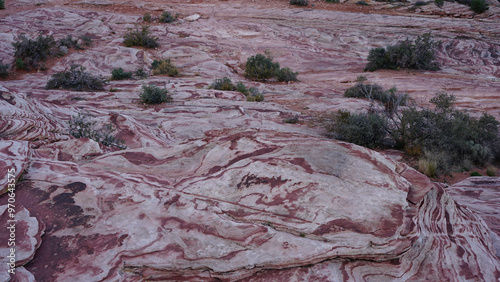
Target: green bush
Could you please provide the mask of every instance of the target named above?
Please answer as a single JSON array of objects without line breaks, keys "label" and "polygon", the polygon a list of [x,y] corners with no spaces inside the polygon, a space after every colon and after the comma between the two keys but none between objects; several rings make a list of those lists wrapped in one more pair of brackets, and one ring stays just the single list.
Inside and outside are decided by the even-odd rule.
[{"label": "green bush", "polygon": [[233,91],[237,90],[237,87],[232,83],[231,79],[225,77],[221,79],[217,79],[208,87],[211,89],[221,90],[226,91]]},{"label": "green bush", "polygon": [[347,89],[344,93],[344,97],[352,98],[356,98],[371,99],[380,101],[385,102],[388,100],[387,94],[380,85],[376,84],[364,84],[363,82],[359,82],[354,86]]},{"label": "green bush", "polygon": [[237,91],[245,95],[246,96],[250,93],[248,88],[241,82],[238,82],[236,85],[236,91]]},{"label": "green bush", "polygon": [[22,69],[28,70],[44,68],[43,63],[51,56],[55,54],[56,46],[55,40],[52,36],[48,36],[40,35],[34,39],[29,38],[24,34],[22,34],[17,37],[16,42],[12,43],[15,49],[15,53],[14,55],[16,63],[16,67]]},{"label": "green bush", "polygon": [[302,6],[306,6],[308,5],[308,1],[306,0],[290,0],[289,3],[293,5]]},{"label": "green bush", "polygon": [[143,22],[144,22],[148,23],[152,21],[152,17],[150,13],[148,12],[146,12],[143,16]]},{"label": "green bush", "polygon": [[372,107],[368,114],[351,114],[347,112],[338,112],[330,118],[327,127],[330,133],[334,137],[371,148],[385,145],[406,150],[406,152],[421,159],[420,170],[429,175],[434,175],[434,166],[437,174],[468,169],[472,164],[483,165],[500,158],[500,152],[499,123],[493,116],[486,114],[479,118],[475,118],[462,111],[454,110],[453,105],[454,97],[445,93],[439,93],[430,101],[436,105],[434,110],[428,109],[419,110],[413,106],[408,106],[402,110],[398,110],[401,101],[408,98],[396,95],[395,91],[391,91],[389,102],[379,102],[380,108]]},{"label": "green bush", "polygon": [[124,40],[124,44],[126,47],[139,46],[150,48],[155,48],[160,46],[158,42],[157,43],[158,38],[152,36],[149,30],[149,26],[137,26],[133,29],[129,27],[127,33],[123,36]]},{"label": "green bush", "polygon": [[338,3],[341,1],[339,0],[327,0],[324,2],[331,3]]},{"label": "green bush", "polygon": [[0,77],[5,79],[6,78],[9,76],[9,65],[1,63],[0,64]]},{"label": "green bush", "polygon": [[177,17],[172,15],[170,12],[166,11],[164,11],[161,15],[159,20],[163,23],[171,23],[175,21]]},{"label": "green bush", "polygon": [[444,0],[435,0],[435,5],[440,8],[442,8],[444,4]]},{"label": "green bush", "polygon": [[357,1],[356,4],[366,6],[370,5],[368,3],[362,0],[361,1]]},{"label": "green bush", "polygon": [[429,70],[439,70],[439,65],[436,60],[435,55],[435,50],[439,43],[433,41],[431,33],[427,33],[422,36],[418,36],[414,42],[408,39],[398,42],[396,45],[385,48],[375,48],[370,50],[368,58],[368,63],[365,68],[365,71],[374,71],[378,69],[397,69],[401,68]]},{"label": "green bush", "polygon": [[258,89],[254,87],[250,87],[248,90],[248,94],[246,95],[247,99],[246,100],[250,102],[260,102],[264,101],[264,95],[261,93],[260,93]]},{"label": "green bush", "polygon": [[107,81],[106,79],[100,76],[95,76],[85,71],[84,67],[77,65],[71,65],[70,70],[65,71],[56,73],[52,75],[50,80],[47,82],[46,89],[69,89],[77,91],[86,91],[103,90],[104,86]]},{"label": "green bush", "polygon": [[0,0],[0,9],[5,9],[5,0]]},{"label": "green bush", "polygon": [[424,2],[426,1],[417,0],[419,1],[415,2],[414,6],[419,7],[424,6],[429,4],[429,2]]},{"label": "green bush", "polygon": [[144,79],[149,77],[149,74],[142,68],[138,68],[134,73],[134,77],[137,79]]},{"label": "green bush", "polygon": [[179,71],[172,63],[170,59],[167,59],[163,60],[154,60],[151,66],[152,72],[153,70],[153,75],[167,74],[169,76],[176,77],[174,76],[179,76]]},{"label": "green bush", "polygon": [[276,70],[275,76],[277,80],[282,82],[297,81],[297,77],[298,73],[297,72],[293,72],[290,68],[286,67],[287,68],[282,68],[277,71]]},{"label": "green bush", "polygon": [[115,138],[112,134],[116,129],[114,128],[112,124],[105,124],[101,129],[96,128],[96,121],[90,121],[91,117],[94,117],[89,114],[78,113],[78,115],[73,117],[68,121],[69,129],[69,134],[77,138],[88,138],[106,146],[115,147],[121,149],[125,149],[126,147],[123,140]]},{"label": "green bush", "polygon": [[163,88],[160,88],[155,85],[151,84],[147,85],[142,85],[143,91],[140,95],[140,98],[143,103],[150,104],[155,104],[168,103],[172,102],[172,98],[168,93],[167,89]]},{"label": "green bush", "polygon": [[120,80],[131,79],[133,74],[132,72],[125,72],[122,67],[118,68],[115,68],[112,70],[111,77],[112,80]]},{"label": "green bush", "polygon": [[245,77],[254,80],[261,81],[265,81],[274,77],[276,71],[280,69],[279,63],[274,63],[270,57],[266,55],[261,54],[257,54],[248,58],[245,67]]},{"label": "green bush", "polygon": [[357,144],[365,147],[372,148],[383,145],[386,134],[386,119],[381,115],[374,113],[367,113],[355,114],[345,111],[340,110],[333,115],[333,124],[330,124],[328,128],[334,138]]},{"label": "green bush", "polygon": [[83,49],[78,43],[78,39],[74,39],[72,35],[67,35],[67,37],[59,39],[58,44],[60,46],[64,46],[68,48],[72,48],[79,49],[79,50]]},{"label": "green bush", "polygon": [[476,13],[482,13],[489,9],[488,5],[486,1],[487,0],[472,0],[470,6],[472,10]]}]

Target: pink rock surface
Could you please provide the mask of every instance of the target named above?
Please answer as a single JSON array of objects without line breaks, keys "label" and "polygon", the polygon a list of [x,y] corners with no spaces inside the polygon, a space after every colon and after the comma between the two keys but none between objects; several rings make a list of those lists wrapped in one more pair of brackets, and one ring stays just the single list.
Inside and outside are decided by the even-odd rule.
[{"label": "pink rock surface", "polygon": [[500,223],[499,219],[500,197],[500,177],[472,177],[450,186],[445,189],[456,202],[464,206],[478,214],[484,221],[491,230],[497,254],[500,258]]},{"label": "pink rock surface", "polygon": [[24,170],[28,165],[29,157],[30,159],[31,150],[29,146],[29,142],[25,141],[0,140],[0,167],[2,174],[0,177],[0,195],[6,193],[9,188],[9,184],[14,185]]},{"label": "pink rock surface", "polygon": [[[174,280],[351,281],[464,281],[469,280],[496,281],[500,279],[500,260],[495,254],[495,215],[482,219],[415,170],[374,151],[325,138],[316,115],[340,109],[363,111],[371,105],[365,100],[341,98],[343,91],[354,84],[357,76],[366,75],[371,82],[408,91],[420,104],[442,89],[457,95],[459,107],[476,111],[485,110],[500,118],[499,96],[498,17],[492,16],[487,20],[459,19],[413,14],[368,14],[289,7],[286,1],[205,1],[193,4],[178,1],[170,8],[184,17],[197,13],[202,16],[196,21],[151,25],[153,35],[159,37],[162,48],[151,50],[121,46],[123,33],[140,21],[144,11],[165,11],[165,3],[150,2],[90,1],[79,3],[55,1],[6,14],[1,24],[0,60],[13,61],[15,34],[37,31],[57,37],[87,34],[94,39],[94,47],[72,52],[54,63],[48,70],[24,75],[18,79],[2,81],[0,101],[0,168],[15,166],[27,171],[16,187],[19,214],[30,224],[21,241],[27,245],[17,281],[170,281]],[[370,48],[390,45],[408,36],[413,37],[430,30],[443,43],[437,57],[444,65],[440,72],[383,71],[362,73]],[[94,74],[109,76],[113,68],[122,67],[128,71],[148,67],[154,59],[168,57],[180,68],[182,77],[153,76],[143,80],[112,81],[109,86],[119,91],[80,92],[43,89],[51,74],[65,69],[75,61]],[[299,83],[264,83],[247,81],[242,75],[246,57],[271,49],[276,61],[299,72]],[[95,116],[98,125],[110,123],[117,129],[116,137],[125,141],[127,150],[110,149],[86,138],[78,139],[68,136],[68,120],[82,110]],[[258,88],[266,95],[263,103],[246,102],[242,93],[206,89],[217,78],[226,77]],[[138,102],[142,84],[151,83],[168,88],[175,102],[148,107]],[[286,118],[300,115],[301,123],[292,125],[281,122]],[[15,0],[12,7],[21,7],[28,2]],[[0,206],[8,202],[5,194],[0,197]]]}]

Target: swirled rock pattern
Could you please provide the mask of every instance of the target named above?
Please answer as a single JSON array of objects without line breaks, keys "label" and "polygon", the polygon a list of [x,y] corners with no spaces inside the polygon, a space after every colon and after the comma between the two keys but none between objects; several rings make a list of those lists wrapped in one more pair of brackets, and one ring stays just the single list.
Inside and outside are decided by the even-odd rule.
[{"label": "swirled rock pattern", "polygon": [[[15,37],[19,34],[39,32],[57,37],[88,35],[95,45],[48,62],[48,70],[16,75],[0,82],[0,167],[4,172],[15,167],[17,235],[19,245],[16,276],[10,276],[2,269],[0,280],[23,281],[220,281],[499,281],[500,261],[497,255],[498,216],[491,198],[479,198],[473,192],[451,192],[482,187],[475,179],[460,184],[456,190],[438,185],[408,166],[378,152],[325,138],[317,115],[339,109],[363,111],[371,107],[368,101],[340,97],[344,90],[353,85],[359,75],[366,75],[371,82],[405,90],[421,105],[438,90],[446,90],[457,96],[458,107],[500,116],[497,100],[500,92],[497,4],[479,19],[447,2],[444,9],[470,18],[437,17],[431,8],[409,13],[402,8],[388,10],[383,3],[358,12],[332,11],[323,1],[306,9],[288,6],[288,1],[170,1],[168,8],[179,14],[179,20],[171,24],[152,23],[150,29],[162,46],[154,50],[122,46],[122,34],[139,22],[147,10],[157,17],[167,4],[153,1],[41,1],[14,0],[2,11],[0,60],[13,62]],[[437,53],[443,69],[438,72],[381,71],[362,73],[370,48],[384,46],[431,30],[442,43]],[[44,89],[49,76],[77,62],[94,74],[109,76],[113,68],[148,69],[153,59],[170,58],[181,70],[181,77],[153,76],[143,80],[110,81],[105,91],[81,92]],[[281,65],[299,72],[299,83],[265,83],[248,81],[242,76],[246,57],[269,50]],[[98,127],[110,123],[117,131],[113,134],[128,146],[123,150],[107,147],[87,138],[76,139],[68,134],[68,120],[80,112],[91,114]],[[251,103],[239,92],[208,89],[208,84],[224,76],[257,88],[265,94],[265,103]],[[150,83],[167,88],[174,103],[149,106],[139,103],[141,85]],[[2,173],[0,187],[5,192],[9,177]],[[8,193],[0,196],[0,208],[8,205]],[[2,231],[0,254],[8,253]],[[5,212],[1,208],[0,226],[8,224]],[[181,20],[196,13],[201,16],[194,22]],[[289,117],[298,117],[297,125],[282,122]],[[477,207],[477,198],[486,207]]]}]

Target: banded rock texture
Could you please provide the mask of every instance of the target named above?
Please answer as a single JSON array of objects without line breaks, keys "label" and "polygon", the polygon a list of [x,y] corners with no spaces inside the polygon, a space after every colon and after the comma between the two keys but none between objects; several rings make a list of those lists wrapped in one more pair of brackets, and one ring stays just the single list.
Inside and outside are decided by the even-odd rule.
[{"label": "banded rock texture", "polygon": [[[165,2],[86,1],[81,3],[53,1],[38,2],[14,0],[7,4],[26,9],[2,11],[0,58],[7,63],[13,60],[15,35],[37,31],[58,37],[87,34],[94,39],[93,47],[73,52],[49,64],[49,69],[0,81],[0,170],[16,169],[16,214],[20,221],[18,238],[20,246],[17,274],[11,281],[166,281],[173,280],[350,281],[497,281],[500,277],[500,264],[490,234],[494,217],[482,219],[462,204],[457,204],[445,191],[414,170],[377,152],[349,144],[326,139],[318,125],[317,115],[337,109],[366,110],[371,105],[366,101],[340,97],[344,90],[354,84],[357,76],[366,74],[371,82],[407,90],[418,102],[429,99],[436,90],[454,91],[460,107],[487,111],[499,118],[498,103],[498,19],[493,16],[487,20],[441,18],[403,14],[366,14],[289,7],[288,1],[192,1],[172,1],[172,10],[184,17],[197,13],[202,16],[195,22],[179,21],[169,25],[153,24],[151,30],[163,46],[156,50],[122,47],[122,35],[141,20],[143,12],[165,10]],[[429,30],[443,43],[437,58],[445,64],[441,72],[362,72],[370,48],[389,45],[407,36],[413,37]],[[153,59],[169,57],[181,70],[181,77],[153,76],[141,81],[111,81],[109,86],[119,91],[83,92],[43,89],[51,74],[78,62],[91,73],[109,76],[114,67],[131,71],[139,67],[148,68]],[[247,57],[269,49],[280,64],[299,72],[299,82],[289,84],[249,82],[241,75]],[[125,151],[107,147],[87,138],[77,139],[69,136],[67,121],[79,112],[93,114],[99,126],[110,123],[117,129],[115,136],[126,143]],[[265,103],[249,103],[241,93],[206,89],[211,82],[224,76],[258,88],[265,94]],[[138,97],[144,82],[167,87],[175,102],[153,106],[140,105]],[[283,118],[300,116],[299,124],[283,124]],[[7,205],[8,195],[0,196],[0,207]],[[0,254],[5,252],[5,239],[0,239]],[[9,178],[2,174],[2,193]],[[2,209],[1,225],[8,220]]]}]

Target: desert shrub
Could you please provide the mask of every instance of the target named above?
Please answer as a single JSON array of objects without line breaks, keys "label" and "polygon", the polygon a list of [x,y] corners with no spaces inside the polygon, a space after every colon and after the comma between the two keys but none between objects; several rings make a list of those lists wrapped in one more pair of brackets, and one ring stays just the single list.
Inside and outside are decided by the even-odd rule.
[{"label": "desert shrub", "polygon": [[161,15],[159,20],[163,23],[171,23],[175,21],[176,20],[176,16],[173,16],[170,12],[166,11],[164,11]]},{"label": "desert shrub", "polygon": [[254,80],[261,81],[265,81],[272,78],[275,74],[276,71],[280,69],[279,63],[272,62],[272,57],[271,59],[268,55],[258,54],[248,58],[245,67],[245,77]]},{"label": "desert shrub", "polygon": [[358,76],[356,79],[356,81],[361,82],[367,81],[367,77],[362,75],[363,76]]},{"label": "desert shrub", "polygon": [[282,81],[286,82],[293,81],[297,81],[297,77],[298,73],[297,72],[293,72],[290,68],[286,67],[287,68],[282,68],[276,71],[275,76],[278,81]]},{"label": "desert shrub", "polygon": [[76,116],[72,116],[72,118],[68,121],[69,129],[69,134],[77,138],[88,138],[106,146],[115,147],[121,149],[125,149],[126,147],[123,140],[115,138],[112,134],[116,129],[114,128],[112,124],[106,124],[101,128],[96,128],[96,121],[91,121],[92,115],[85,113],[85,114],[80,112]]},{"label": "desert shrub", "polygon": [[324,2],[331,3],[338,3],[341,1],[339,0],[327,0]]},{"label": "desert shrub", "polygon": [[0,64],[0,78],[4,78],[4,79],[8,77],[9,75],[9,65],[1,63]]},{"label": "desert shrub", "polygon": [[148,12],[146,12],[143,16],[143,22],[144,22],[148,23],[152,21],[152,17],[150,13]]},{"label": "desert shrub", "polygon": [[149,104],[153,104],[168,103],[172,102],[172,98],[168,93],[167,89],[163,88],[160,88],[155,85],[151,84],[147,85],[142,85],[143,91],[140,95],[140,98],[143,103]]},{"label": "desert shrub", "polygon": [[249,93],[246,96],[247,99],[246,100],[250,102],[260,102],[264,101],[264,96],[258,89],[254,87],[250,87],[248,90]]},{"label": "desert shrub", "polygon": [[296,116],[290,117],[283,120],[284,123],[295,124],[298,122],[299,122],[299,117],[297,114]]},{"label": "desert shrub", "polygon": [[58,40],[59,47],[60,46],[64,46],[68,48],[83,49],[78,43],[78,39],[74,39],[72,35],[68,35],[64,38],[62,38]]},{"label": "desert shrub", "polygon": [[149,75],[143,68],[139,68],[135,70],[134,74],[133,74],[136,79],[144,79],[149,77]]},{"label": "desert shrub", "polygon": [[370,5],[368,3],[362,0],[361,1],[357,1],[356,4],[365,6]]},{"label": "desert shrub", "polygon": [[114,80],[120,80],[131,79],[133,74],[132,72],[125,72],[122,67],[118,68],[114,68],[111,73],[111,79]]},{"label": "desert shrub", "polygon": [[236,85],[236,91],[237,91],[245,95],[246,96],[250,93],[248,88],[241,82],[238,82]]},{"label": "desert shrub", "polygon": [[419,1],[415,2],[414,6],[419,7],[424,6],[429,4],[429,2],[418,0]]},{"label": "desert shrub", "polygon": [[88,47],[92,46],[93,42],[92,38],[87,35],[81,35],[83,36],[79,36],[79,38],[84,46]]},{"label": "desert shrub", "polygon": [[50,80],[47,82],[46,89],[69,89],[77,91],[86,91],[103,90],[105,83],[107,83],[106,79],[100,76],[95,76],[87,72],[85,72],[85,68],[81,66],[72,64],[70,69],[65,71],[56,73],[52,75]]},{"label": "desert shrub", "polygon": [[364,84],[363,82],[359,82],[354,86],[347,89],[344,93],[344,97],[353,98],[357,98],[372,99],[384,102],[387,100],[387,94],[380,85],[376,84]]},{"label": "desert shrub", "polygon": [[137,26],[133,29],[129,27],[127,33],[123,36],[124,40],[124,44],[126,47],[139,46],[150,48],[155,48],[160,46],[158,42],[157,43],[158,38],[152,36],[149,30],[149,26]]},{"label": "desert shrub", "polygon": [[442,8],[444,4],[444,0],[435,0],[435,2],[434,2],[437,7]]},{"label": "desert shrub", "polygon": [[179,71],[172,63],[170,59],[167,59],[163,60],[154,60],[151,66],[154,75],[165,74],[172,77],[179,76]]},{"label": "desert shrub", "polygon": [[306,6],[308,5],[308,1],[306,0],[290,0],[289,3],[293,5],[302,6]]},{"label": "desert shrub", "polygon": [[332,117],[333,119],[333,124],[330,124],[329,130],[334,138],[357,144],[365,147],[372,148],[383,145],[386,134],[386,121],[384,117],[375,113],[366,113],[354,114],[347,111],[338,110]]},{"label": "desert shrub", "polygon": [[429,70],[438,70],[439,66],[435,57],[435,50],[439,43],[433,41],[431,33],[427,33],[422,36],[418,36],[414,42],[408,39],[398,42],[396,45],[385,48],[375,48],[370,50],[368,58],[368,63],[365,68],[365,71],[374,71],[378,69],[394,69],[403,68]]},{"label": "desert shrub", "polygon": [[429,177],[436,177],[437,175],[437,165],[436,161],[423,158],[418,161],[418,170],[424,174]]},{"label": "desert shrub", "polygon": [[51,55],[55,54],[56,47],[55,49],[56,44],[55,40],[52,36],[48,36],[40,35],[34,39],[30,38],[23,34],[22,34],[17,37],[16,42],[12,43],[15,49],[15,53],[14,55],[16,62],[16,67],[19,68],[28,70],[35,69],[39,69],[45,67],[42,65]]},{"label": "desert shrub", "polygon": [[230,78],[224,77],[225,78],[217,79],[209,86],[209,88],[219,90],[228,91],[232,91],[237,90],[237,88],[232,82]]},{"label": "desert shrub", "polygon": [[487,0],[472,0],[470,4],[471,9],[476,13],[482,13],[489,9],[488,5],[486,1]]},{"label": "desert shrub", "polygon": [[346,112],[338,112],[330,118],[326,126],[332,137],[372,148],[384,145],[402,149],[421,160],[420,170],[428,175],[440,174],[470,168],[473,164],[481,166],[500,158],[500,141],[498,127],[500,123],[491,115],[485,114],[479,118],[474,118],[467,113],[453,108],[454,97],[445,93],[439,93],[430,101],[435,104],[435,109],[418,109],[411,105],[399,110],[398,106],[404,105],[403,101],[408,98],[397,94],[395,90],[389,90],[389,102],[378,101],[378,108],[372,105],[368,114],[353,114]]},{"label": "desert shrub", "polygon": [[497,170],[493,165],[492,167],[491,165],[487,167],[487,171],[486,172],[487,176],[496,176],[497,174]]},{"label": "desert shrub", "polygon": [[5,9],[5,0],[0,0],[0,9]]},{"label": "desert shrub", "polygon": [[470,174],[471,177],[474,177],[483,176],[478,172],[475,171],[471,173]]}]

